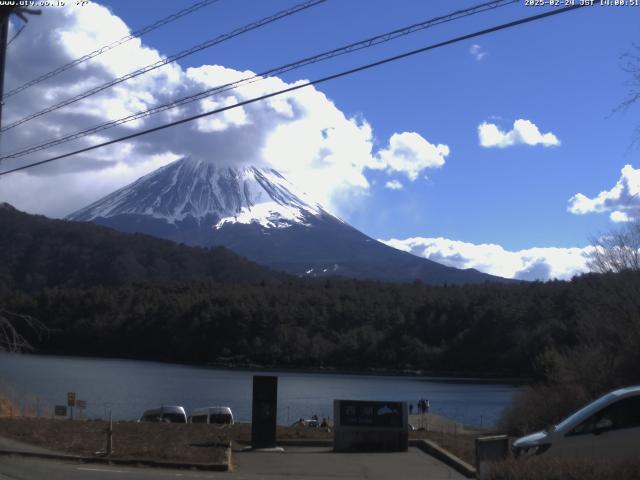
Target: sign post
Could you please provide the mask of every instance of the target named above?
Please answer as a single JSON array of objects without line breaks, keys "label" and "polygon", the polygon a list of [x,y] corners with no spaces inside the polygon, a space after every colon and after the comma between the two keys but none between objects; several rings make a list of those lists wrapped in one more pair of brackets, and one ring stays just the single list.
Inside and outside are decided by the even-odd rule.
[{"label": "sign post", "polygon": [[76,393],[74,392],[68,392],[67,398],[68,402],[67,404],[70,408],[70,419],[73,420],[73,416],[74,408],[76,401]]},{"label": "sign post", "polygon": [[277,397],[277,389],[278,377],[274,376],[253,376],[253,383],[252,424],[252,448],[256,449],[261,448],[274,448],[276,444]]},{"label": "sign post", "polygon": [[75,402],[75,406],[77,407],[78,411],[78,418],[84,419],[86,415],[86,400],[82,400],[78,399]]},{"label": "sign post", "polygon": [[111,411],[109,411],[109,424],[107,430],[107,436],[106,455],[109,456],[112,454],[113,450],[113,427],[112,420]]},{"label": "sign post", "polygon": [[65,405],[56,405],[54,408],[54,416],[62,416],[66,417],[67,415],[67,406]]}]

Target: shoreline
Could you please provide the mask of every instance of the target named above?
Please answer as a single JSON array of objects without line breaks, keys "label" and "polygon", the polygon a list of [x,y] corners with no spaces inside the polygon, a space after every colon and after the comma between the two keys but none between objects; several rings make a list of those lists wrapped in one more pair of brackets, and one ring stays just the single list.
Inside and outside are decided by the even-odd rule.
[{"label": "shoreline", "polygon": [[2,354],[44,357],[48,356],[53,357],[96,360],[132,361],[185,366],[217,370],[274,373],[288,373],[338,375],[369,376],[382,377],[386,376],[395,377],[413,377],[439,381],[444,383],[448,382],[457,383],[485,383],[489,384],[496,383],[521,386],[529,383],[530,379],[526,377],[518,377],[500,376],[492,372],[484,376],[455,371],[443,372],[437,372],[422,370],[402,369],[398,370],[388,369],[342,369],[335,367],[324,367],[300,368],[284,366],[270,365],[219,363],[200,363],[129,357],[111,356],[94,356],[83,354],[75,354],[51,352],[30,352],[14,353],[2,352]]}]

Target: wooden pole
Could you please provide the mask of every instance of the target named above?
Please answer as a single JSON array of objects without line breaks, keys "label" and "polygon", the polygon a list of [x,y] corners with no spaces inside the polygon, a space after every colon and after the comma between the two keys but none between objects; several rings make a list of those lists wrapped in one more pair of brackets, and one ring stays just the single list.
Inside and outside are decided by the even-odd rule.
[{"label": "wooden pole", "polygon": [[112,454],[113,448],[112,439],[113,435],[112,418],[112,414],[110,410],[109,413],[109,425],[107,431],[107,438],[106,455],[109,456]]},{"label": "wooden pole", "polygon": [[12,6],[5,6],[0,11],[0,20],[1,24],[0,31],[0,128],[2,125],[2,109],[3,103],[2,98],[4,94],[4,82],[6,57],[9,23],[9,17],[12,11],[16,7]]}]

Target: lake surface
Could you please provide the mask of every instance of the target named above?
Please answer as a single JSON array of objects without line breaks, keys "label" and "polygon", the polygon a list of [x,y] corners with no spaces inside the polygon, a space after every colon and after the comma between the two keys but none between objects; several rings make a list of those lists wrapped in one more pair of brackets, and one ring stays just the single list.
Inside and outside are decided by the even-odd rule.
[{"label": "lake surface", "polygon": [[136,420],[145,409],[166,405],[182,405],[189,411],[194,408],[213,405],[231,406],[237,421],[251,421],[252,376],[272,374],[279,376],[278,393],[278,424],[289,424],[300,418],[308,418],[315,414],[321,418],[333,416],[333,399],[409,401],[415,405],[420,398],[430,399],[432,412],[468,425],[493,425],[521,386],[493,383],[478,380],[442,379],[423,377],[248,371],[230,370],[142,361],[0,353],[0,392],[8,394],[17,404],[35,406],[42,411],[56,405],[66,405],[67,392],[75,391],[78,399],[87,400],[87,418],[105,417],[111,409],[114,420]]}]

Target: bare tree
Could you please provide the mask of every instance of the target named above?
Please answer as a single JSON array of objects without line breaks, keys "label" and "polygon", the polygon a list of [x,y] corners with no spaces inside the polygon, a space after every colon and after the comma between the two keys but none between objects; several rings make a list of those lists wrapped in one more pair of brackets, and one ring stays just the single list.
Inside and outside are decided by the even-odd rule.
[{"label": "bare tree", "polygon": [[48,329],[39,321],[26,315],[16,314],[0,308],[0,351],[9,351],[14,352],[32,350],[33,347],[21,331],[29,331],[35,335],[38,340]]},{"label": "bare tree", "polygon": [[593,271],[602,273],[628,271],[626,270],[640,271],[640,219],[636,219],[625,224],[622,228],[613,231],[603,236],[591,240],[594,248],[588,263],[589,268]]},{"label": "bare tree", "polygon": [[622,69],[629,74],[631,78],[626,83],[629,88],[628,96],[620,105],[617,109],[624,109],[639,101],[640,101],[640,45],[634,44],[633,46],[633,50],[621,56],[622,64]]},{"label": "bare tree", "polygon": [[[633,105],[640,102],[640,45],[634,44],[631,51],[621,56],[622,63],[621,68],[631,76],[626,83],[629,88],[628,95],[613,111],[613,113],[626,110]],[[640,140],[640,125],[635,130],[632,145],[637,145]]]}]

